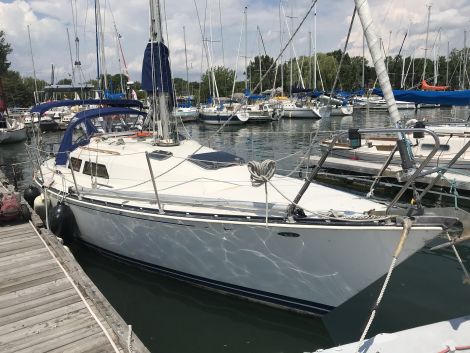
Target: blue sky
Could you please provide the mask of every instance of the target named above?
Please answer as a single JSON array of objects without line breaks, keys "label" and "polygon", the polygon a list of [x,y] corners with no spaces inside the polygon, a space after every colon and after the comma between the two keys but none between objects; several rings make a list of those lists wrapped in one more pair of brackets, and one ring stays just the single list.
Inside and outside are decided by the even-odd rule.
[{"label": "blue sky", "polygon": [[[0,0],[0,28],[7,33],[7,40],[12,44],[14,51],[10,57],[13,69],[20,71],[23,75],[32,75],[32,66],[26,27],[30,25],[36,71],[40,78],[49,80],[51,63],[56,65],[56,78],[70,77],[71,69],[66,30],[68,26],[72,43],[72,56],[76,56],[74,43],[75,29],[80,40],[80,57],[84,80],[96,77],[93,0]],[[279,1],[257,1],[220,0],[224,49],[223,56],[220,35],[219,0],[207,0],[206,28],[208,37],[212,23],[212,54],[214,65],[224,63],[234,69],[237,61],[237,50],[244,7],[248,5],[248,56],[253,57],[259,53],[256,29],[259,25],[269,55],[276,56],[279,51]],[[140,69],[143,53],[148,37],[148,0],[100,0],[104,25],[106,64],[107,71],[114,74],[119,72],[118,54],[114,32],[113,16],[121,37],[121,42],[131,78],[140,81]],[[369,0],[376,27],[387,48],[390,41],[390,52],[393,56],[398,52],[404,34],[409,27],[411,29],[404,48],[405,55],[423,56],[428,0]],[[202,17],[206,0],[166,0],[168,36],[174,74],[178,77],[185,77],[185,61],[183,35],[183,25],[186,29],[188,56],[191,79],[197,79],[201,73],[201,38],[194,2],[196,2]],[[463,47],[463,31],[470,28],[470,0],[443,0],[432,5],[429,47],[435,42],[435,51],[444,56],[447,51],[447,41],[453,47]],[[319,0],[317,8],[317,50],[323,52],[339,49],[343,47],[354,4],[354,0]],[[310,6],[312,0],[284,0],[283,6],[287,15],[293,12],[295,28]],[[310,15],[293,43],[298,56],[308,54],[308,32],[313,31],[313,17]],[[362,51],[362,30],[357,19],[351,36],[350,51],[351,55],[360,55]],[[75,27],[72,18],[71,2],[77,6],[77,22]],[[286,20],[282,19],[284,40],[287,36]],[[243,64],[243,58],[239,58],[239,66]],[[242,41],[242,56],[244,46]],[[202,69],[207,69],[204,63]]]}]

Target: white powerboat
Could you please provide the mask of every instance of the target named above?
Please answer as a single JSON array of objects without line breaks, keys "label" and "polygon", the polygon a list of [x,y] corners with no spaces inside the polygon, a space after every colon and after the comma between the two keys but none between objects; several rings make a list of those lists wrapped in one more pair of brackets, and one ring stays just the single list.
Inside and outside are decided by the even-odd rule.
[{"label": "white powerboat", "polygon": [[175,118],[179,119],[183,122],[189,122],[197,120],[197,119],[199,115],[198,109],[195,107],[177,107],[173,110],[172,114]]}]

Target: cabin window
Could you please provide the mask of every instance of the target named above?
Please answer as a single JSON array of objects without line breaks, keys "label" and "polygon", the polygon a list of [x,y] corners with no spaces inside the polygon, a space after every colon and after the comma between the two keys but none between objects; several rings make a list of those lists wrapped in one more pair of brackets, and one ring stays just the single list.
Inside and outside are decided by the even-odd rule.
[{"label": "cabin window", "polygon": [[156,150],[149,153],[148,154],[149,158],[152,159],[158,160],[160,161],[165,160],[171,157],[173,152],[160,150]]},{"label": "cabin window", "polygon": [[109,177],[106,166],[104,165],[86,161],[83,170],[83,174],[91,175],[107,179],[109,179]]},{"label": "cabin window", "polygon": [[[435,145],[436,144],[422,144],[421,147],[423,149],[427,149],[431,150],[434,149]],[[450,147],[449,145],[445,144],[441,144],[439,148],[440,151],[449,151]]]},{"label": "cabin window", "polygon": [[240,165],[244,163],[244,161],[241,157],[225,152],[220,151],[218,152],[212,152],[206,153],[194,154],[190,156],[189,160],[194,163],[205,169],[217,169],[236,165]]},{"label": "cabin window", "polygon": [[[82,163],[82,160],[74,157],[71,157],[70,160],[71,167],[72,167],[74,171],[80,171]],[[69,168],[70,170],[70,166],[69,164]]]}]

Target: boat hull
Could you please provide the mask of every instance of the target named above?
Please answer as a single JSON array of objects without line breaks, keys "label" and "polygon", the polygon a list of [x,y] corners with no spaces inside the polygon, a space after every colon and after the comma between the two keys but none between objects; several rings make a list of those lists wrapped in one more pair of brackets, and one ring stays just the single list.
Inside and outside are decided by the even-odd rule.
[{"label": "boat hull", "polygon": [[321,115],[317,113],[315,113],[312,109],[306,108],[292,109],[285,108],[281,109],[280,115],[284,118],[299,119],[320,119]]},{"label": "boat hull", "polygon": [[24,128],[13,130],[1,129],[0,132],[0,144],[5,144],[21,142],[26,140],[27,138],[27,132],[25,127],[22,127]]},{"label": "boat hull", "polygon": [[[402,229],[394,226],[343,226],[303,225],[280,223],[266,227],[262,221],[223,219],[209,215],[193,217],[189,215],[159,214],[155,210],[127,209],[118,204],[93,202],[67,197],[64,201],[71,208],[82,240],[115,256],[199,285],[262,302],[320,316],[330,311],[353,296],[386,273]],[[403,261],[441,231],[437,227],[413,229],[399,260]],[[54,205],[60,197],[56,192],[51,194]],[[351,267],[351,258],[355,264]]]},{"label": "boat hull", "polygon": [[240,125],[246,123],[246,121],[243,121],[239,119],[237,115],[234,115],[230,120],[231,114],[226,114],[210,113],[212,114],[205,113],[201,113],[199,117],[199,120],[206,124],[213,125]]},{"label": "boat hull", "polygon": [[173,116],[180,119],[184,122],[189,122],[197,120],[199,113],[197,110],[193,110],[189,111],[176,111],[172,113]]}]

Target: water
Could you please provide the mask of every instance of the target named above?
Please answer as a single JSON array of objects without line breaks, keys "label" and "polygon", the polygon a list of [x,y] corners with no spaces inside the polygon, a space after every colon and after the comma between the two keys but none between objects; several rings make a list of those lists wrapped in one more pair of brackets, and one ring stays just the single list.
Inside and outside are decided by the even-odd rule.
[{"label": "water", "polygon": [[[202,353],[219,352],[294,353],[309,352],[335,344],[358,339],[372,304],[376,298],[382,282],[378,281],[322,320],[249,302],[235,297],[221,295],[118,262],[78,243],[70,247],[82,267],[124,319],[133,326],[134,331],[152,352],[187,352]],[[403,263],[395,271],[370,333],[389,332],[460,316],[470,313],[470,286],[462,283],[462,272],[450,248],[433,252],[425,249]],[[388,125],[388,117],[382,113],[370,113],[359,112],[351,117],[333,118],[327,121],[288,120],[262,125],[249,125],[238,127],[226,127],[223,133],[211,138],[216,128],[194,123],[186,127],[193,137],[216,148],[235,153],[247,160],[277,159],[286,158],[278,162],[278,173],[287,174],[297,165],[300,154],[285,158],[293,153],[308,147],[313,130],[344,129],[351,127],[372,127]],[[14,165],[20,188],[27,186],[31,180],[31,165],[23,144],[0,147],[0,164],[9,177],[13,176],[10,166]],[[467,119],[469,110],[452,111],[448,109],[420,110],[417,114],[434,120],[454,116]],[[459,245],[460,254],[469,268],[470,256],[470,245]],[[58,142],[61,134],[47,134],[43,136],[46,142]],[[407,112],[409,117],[413,117],[414,112]]]}]

